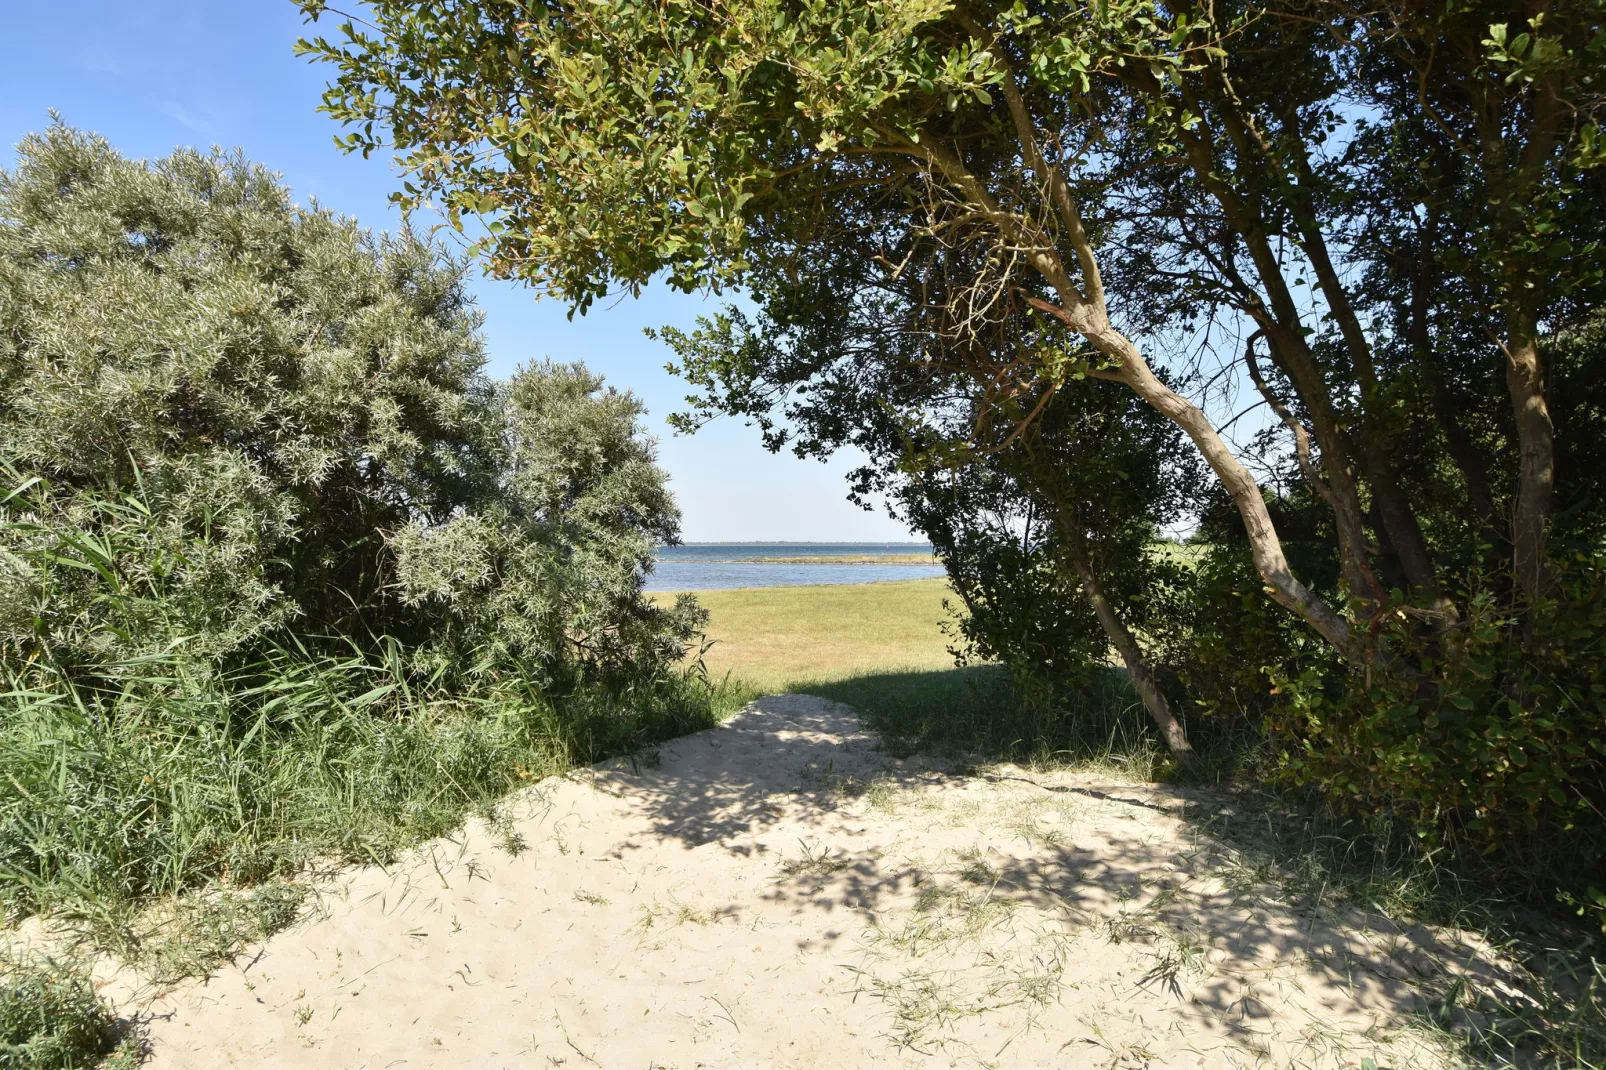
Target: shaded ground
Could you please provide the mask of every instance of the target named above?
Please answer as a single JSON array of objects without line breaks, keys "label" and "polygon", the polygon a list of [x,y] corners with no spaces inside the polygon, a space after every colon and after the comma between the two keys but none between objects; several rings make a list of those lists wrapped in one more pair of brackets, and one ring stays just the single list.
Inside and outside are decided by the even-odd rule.
[{"label": "shaded ground", "polygon": [[1016,769],[949,770],[888,758],[846,707],[810,695],[764,698],[726,725],[576,778],[547,781],[513,801],[512,821],[429,844],[400,866],[353,871],[325,894],[322,915],[272,939],[208,981],[134,999],[123,978],[105,990],[122,1007],[142,1006],[155,1067],[577,1067],[1146,1066],[1150,1067],[1331,1066],[1427,1067],[1452,1063],[1408,1018],[1475,950],[1451,934],[1401,930],[1378,917],[1298,915],[1175,812],[1210,800],[1196,792]]}]

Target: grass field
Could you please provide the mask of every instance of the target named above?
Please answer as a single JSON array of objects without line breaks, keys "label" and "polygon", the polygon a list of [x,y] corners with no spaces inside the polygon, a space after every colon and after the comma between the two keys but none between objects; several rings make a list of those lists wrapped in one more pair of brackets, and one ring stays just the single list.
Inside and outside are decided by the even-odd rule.
[{"label": "grass field", "polygon": [[949,615],[943,600],[954,598],[944,579],[928,579],[866,584],[743,588],[697,592],[698,599],[711,613],[709,636],[714,644],[704,656],[712,677],[730,677],[764,693],[794,690],[802,683],[820,683],[891,670],[952,669],[953,661],[941,624]]},{"label": "grass field", "polygon": [[760,587],[696,592],[710,614],[709,638],[715,642],[704,657],[712,678],[727,680],[734,693],[765,694],[794,691],[818,695],[853,706],[895,750],[938,748],[1000,759],[1119,762],[1144,775],[1156,771],[1162,755],[1148,732],[1146,718],[1123,673],[1113,670],[1096,678],[1077,702],[1077,711],[1050,710],[1017,694],[1007,670],[992,665],[956,667],[942,623],[955,618],[943,602],[958,602],[944,579],[847,585]]}]

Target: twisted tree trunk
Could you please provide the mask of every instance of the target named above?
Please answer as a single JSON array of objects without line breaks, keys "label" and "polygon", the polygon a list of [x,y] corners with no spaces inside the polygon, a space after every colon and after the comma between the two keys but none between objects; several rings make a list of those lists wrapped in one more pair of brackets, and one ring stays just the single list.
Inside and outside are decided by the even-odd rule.
[{"label": "twisted tree trunk", "polygon": [[1173,756],[1186,763],[1192,761],[1195,755],[1182,724],[1176,719],[1138,642],[1114,608],[1105,594],[1083,544],[1073,537],[1069,540],[1072,550],[1072,563],[1085,594],[1107,636],[1122,658],[1133,686]]}]

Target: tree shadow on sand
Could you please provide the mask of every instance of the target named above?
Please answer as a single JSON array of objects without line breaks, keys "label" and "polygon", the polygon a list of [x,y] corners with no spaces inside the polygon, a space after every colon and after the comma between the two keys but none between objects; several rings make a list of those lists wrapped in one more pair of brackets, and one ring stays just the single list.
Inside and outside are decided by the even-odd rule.
[{"label": "tree shadow on sand", "polygon": [[[1068,842],[1028,842],[985,860],[988,902],[1033,908],[1114,940],[1194,941],[1208,953],[1212,971],[1189,986],[1187,1015],[1225,1036],[1252,1041],[1275,996],[1255,979],[1275,968],[1295,969],[1303,1013],[1398,1022],[1416,1016],[1467,1018],[1455,1003],[1466,985],[1510,992],[1506,971],[1464,934],[1402,924],[1352,906],[1289,901],[1265,869],[1246,864],[1240,852],[1204,823],[1228,804],[1228,798],[1203,787],[1138,783],[1106,775],[982,765],[971,759],[906,754],[863,729],[852,708],[795,693],[761,699],[720,728],[666,744],[655,769],[621,761],[597,770],[593,784],[619,798],[663,840],[746,856],[771,854],[779,869],[765,896],[809,910],[858,916],[862,931],[883,925],[937,883],[960,887],[969,877],[910,864],[862,837],[840,850],[828,841],[846,825],[869,827],[867,794],[886,799],[901,793],[939,801],[984,783],[1028,797],[1069,798],[1089,819]],[[906,673],[859,679],[832,689],[833,694],[860,696],[906,684],[904,725],[919,714],[919,696],[953,684],[942,673]],[[784,823],[786,835],[804,843],[816,833],[824,844],[788,861],[780,856],[793,845],[768,842]],[[1002,738],[994,726],[972,722],[948,738]],[[1175,973],[1150,979],[1181,997]],[[977,694],[998,684],[974,670]]]}]

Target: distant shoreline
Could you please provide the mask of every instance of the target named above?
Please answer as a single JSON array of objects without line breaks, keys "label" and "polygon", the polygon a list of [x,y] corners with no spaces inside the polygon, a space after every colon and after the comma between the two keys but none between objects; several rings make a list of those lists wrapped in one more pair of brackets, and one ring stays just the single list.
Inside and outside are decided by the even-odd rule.
[{"label": "distant shoreline", "polygon": [[684,542],[676,544],[672,547],[666,544],[660,545],[659,549],[682,547],[767,546],[797,546],[801,547],[820,546],[864,547],[892,547],[931,548],[931,544],[919,542],[837,542],[815,541],[736,541],[734,542]]},{"label": "distant shoreline", "polygon": [[785,556],[739,558],[727,560],[710,560],[708,564],[740,563],[749,564],[847,565],[922,565],[938,563],[933,553],[912,553],[908,554]]}]

